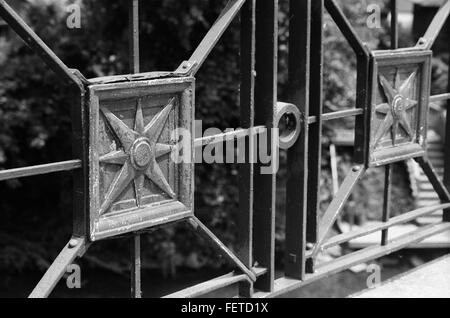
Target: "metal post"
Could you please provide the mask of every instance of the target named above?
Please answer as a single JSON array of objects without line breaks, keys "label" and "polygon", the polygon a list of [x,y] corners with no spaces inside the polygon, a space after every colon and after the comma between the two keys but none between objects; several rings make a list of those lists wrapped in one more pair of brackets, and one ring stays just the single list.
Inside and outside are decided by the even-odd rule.
[{"label": "metal post", "polygon": [[[269,131],[268,148],[271,149],[271,136],[274,125],[274,107],[277,101],[277,67],[278,37],[278,0],[266,0],[264,1],[256,1],[256,72],[257,76],[255,82],[255,125],[265,125]],[[267,272],[259,278],[254,287],[267,292],[273,291],[275,272],[274,268],[275,246],[275,222],[276,174],[264,174],[261,170],[267,167],[259,162],[255,165],[254,188],[255,199],[254,204],[254,261],[262,267],[266,268]]]},{"label": "metal post", "polygon": [[[390,164],[385,167],[385,174],[384,197],[383,209],[382,222],[388,222],[390,218],[391,210],[391,203],[392,181],[393,166],[394,165]],[[390,4],[391,8],[391,28],[390,32],[391,38],[391,49],[394,50],[398,48],[398,11],[397,0],[391,0]],[[388,235],[389,231],[387,229],[382,231],[382,241],[381,243],[384,247],[388,242]]]},{"label": "metal post", "polygon": [[[129,37],[130,41],[130,69],[133,74],[140,72],[139,43],[139,0],[129,0],[129,29],[130,33]],[[135,298],[142,298],[141,283],[141,236],[136,234],[133,238],[131,252],[131,296]]]},{"label": "metal post", "polygon": [[[444,183],[449,192],[450,190],[450,98],[447,102],[446,128],[445,144],[444,149],[445,153],[444,160]],[[443,214],[444,222],[450,222],[450,209],[446,209]],[[449,65],[448,76],[448,88],[447,92],[450,92],[450,67]],[[447,39],[450,40],[450,36],[450,35],[447,35]],[[450,42],[449,40],[449,53],[450,51]]]},{"label": "metal post", "polygon": [[[309,126],[307,120],[296,124],[301,125],[301,133],[299,139],[293,147],[288,150],[288,159],[287,168],[289,172],[286,187],[286,243],[285,270],[286,276],[303,280],[305,275],[306,224],[308,176],[308,154]],[[290,95],[289,102],[297,106],[304,118],[309,118],[310,41],[311,4],[310,0],[304,1],[290,1],[290,8],[289,68]]]},{"label": "metal post", "polygon": [[[310,126],[309,137],[308,171],[307,214],[306,236],[307,248],[315,244],[318,238],[319,208],[319,199],[322,158],[323,101],[323,25],[324,5],[323,0],[313,0],[311,3],[311,19],[310,62],[310,90],[309,94],[310,112],[309,116],[316,116],[317,121]],[[314,264],[313,259],[308,259],[306,265],[306,271],[310,273],[314,272]]]},{"label": "metal post", "polygon": [[[255,118],[254,99],[255,73],[255,10],[256,0],[250,0],[245,3],[241,10],[241,96],[241,127],[245,129],[249,129],[254,127]],[[250,135],[246,140],[245,163],[239,165],[239,183],[240,191],[239,200],[240,210],[238,222],[239,228],[239,256],[243,264],[249,268],[253,268],[253,213],[254,195],[253,191],[254,185],[253,181],[254,173],[254,139],[250,131]],[[253,284],[249,282],[244,282],[240,284],[239,293],[241,297],[251,297],[253,293]]]}]

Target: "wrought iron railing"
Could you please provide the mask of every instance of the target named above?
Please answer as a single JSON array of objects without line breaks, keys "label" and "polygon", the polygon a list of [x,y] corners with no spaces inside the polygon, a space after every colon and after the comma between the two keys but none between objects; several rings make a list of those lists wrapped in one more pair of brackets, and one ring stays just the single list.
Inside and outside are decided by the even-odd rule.
[{"label": "wrought iron railing", "polygon": [[[10,26],[71,88],[74,160],[52,164],[1,171],[0,181],[62,171],[73,171],[75,182],[73,236],[31,294],[31,297],[48,297],[69,266],[78,257],[82,257],[91,244],[110,236],[131,236],[135,239],[132,251],[132,297],[141,297],[140,248],[140,235],[150,228],[162,224],[186,221],[236,267],[236,271],[167,296],[172,297],[199,297],[238,284],[240,297],[272,297],[281,295],[353,266],[391,253],[433,235],[450,229],[450,120],[447,125],[445,181],[439,179],[429,161],[426,154],[427,116],[429,103],[450,100],[450,94],[430,96],[432,47],[450,12],[450,0],[441,7],[426,33],[415,47],[398,49],[397,1],[392,0],[391,50],[371,51],[360,39],[335,0],[290,0],[289,77],[289,99],[286,104],[277,102],[278,0],[230,0],[215,23],[190,58],[173,72],[140,73],[138,0],[130,0],[130,74],[88,80],[79,72],[66,66],[4,1],[0,0],[0,15]],[[259,169],[266,165],[257,161],[240,164],[239,252],[236,256],[197,218],[192,207],[193,183],[192,163],[169,167],[167,173],[159,172],[152,160],[170,146],[153,140],[148,131],[160,134],[168,117],[175,125],[192,131],[194,115],[194,76],[237,14],[241,17],[241,130],[227,134],[227,138],[248,138],[247,156],[254,159],[252,136],[277,127],[281,116],[291,114],[295,115],[297,128],[284,144],[288,150],[288,170],[286,210],[285,276],[275,278],[275,205],[276,173],[262,174]],[[323,93],[323,21],[325,8],[343,33],[357,58],[357,108],[324,114],[322,105]],[[319,194],[321,168],[322,126],[324,122],[347,117],[356,117],[355,164],[324,214],[319,220]],[[386,175],[382,223],[329,238],[329,233],[355,186],[369,168],[385,166]],[[423,208],[391,218],[390,211],[392,163],[413,158],[421,165],[442,201],[441,205]],[[325,264],[316,264],[317,254],[326,249],[375,232],[381,232],[380,244],[357,251]],[[444,220],[391,240],[388,234],[392,226],[405,223],[444,209]],[[136,113],[134,130],[127,126],[110,111],[111,106],[120,113],[122,105],[115,100],[117,95],[128,99]],[[103,153],[99,134],[106,138],[108,134],[100,127],[108,127],[121,143],[120,147],[111,153]],[[130,200],[121,202],[126,208],[112,207],[120,191],[133,181],[136,194],[132,201],[135,206],[130,210]],[[157,204],[144,202],[145,176],[159,186]],[[149,106],[149,100],[166,100],[157,105],[162,112],[152,118],[144,118],[142,109]],[[192,148],[224,141],[225,134],[192,141]],[[107,171],[108,164],[122,165],[121,172],[113,176]],[[144,127],[145,120],[151,123]]]}]

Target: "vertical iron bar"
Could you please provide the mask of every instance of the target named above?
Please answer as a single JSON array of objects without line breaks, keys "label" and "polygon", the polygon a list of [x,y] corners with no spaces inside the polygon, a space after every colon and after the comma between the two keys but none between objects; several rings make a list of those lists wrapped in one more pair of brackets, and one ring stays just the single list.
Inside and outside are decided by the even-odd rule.
[{"label": "vertical iron bar", "polygon": [[131,73],[139,73],[140,71],[139,33],[139,0],[129,0],[129,22],[130,24],[129,29],[130,35],[129,33],[130,45],[130,65]]},{"label": "vertical iron bar", "polygon": [[300,137],[294,146],[288,150],[288,161],[287,166],[288,174],[286,190],[286,240],[285,275],[293,278],[303,280],[305,275],[306,222],[308,177],[308,154],[309,126],[306,118],[309,118],[310,39],[311,0],[303,1],[290,1],[289,52],[289,102],[297,106],[303,117]]},{"label": "vertical iron bar", "polygon": [[391,42],[391,49],[396,49],[398,48],[399,36],[398,15],[398,7],[397,0],[391,0],[390,4],[391,14],[391,28],[390,32]]},{"label": "vertical iron bar", "polygon": [[[385,174],[384,197],[383,209],[382,222],[388,222],[390,218],[391,210],[391,203],[392,181],[393,166],[394,165],[390,164],[385,167]],[[398,11],[397,0],[390,0],[391,18],[390,34],[391,38],[391,49],[394,50],[398,48]],[[381,243],[384,247],[388,242],[388,236],[389,230],[387,229],[382,231],[382,236]]]},{"label": "vertical iron bar", "polygon": [[[390,218],[391,206],[391,196],[392,190],[391,192],[392,180],[392,170],[393,166],[394,165],[390,164],[385,167],[385,180],[384,195],[383,212],[382,221],[384,222],[388,222]],[[382,246],[386,246],[388,242],[388,229],[382,231]]]},{"label": "vertical iron bar", "polygon": [[[318,241],[318,234],[319,198],[322,160],[322,136],[323,122],[322,118],[323,108],[323,26],[324,4],[323,0],[313,0],[311,3],[311,28],[310,32],[311,36],[310,63],[310,91],[309,95],[310,111],[310,116],[316,116],[317,122],[310,127],[309,140],[308,170],[309,172],[308,179],[306,240],[312,246]],[[314,272],[314,263],[312,259],[307,259],[306,270],[309,274]]]},{"label": "vertical iron bar", "polygon": [[78,169],[73,172],[73,235],[76,237],[86,237],[90,235],[88,227],[89,195],[89,124],[89,109],[85,105],[85,98],[86,92],[84,87],[81,84],[77,86],[72,85],[70,91],[70,100],[72,101],[71,114],[72,136],[72,151],[74,158],[82,160],[82,168]]},{"label": "vertical iron bar", "polygon": [[[129,28],[130,66],[130,72],[134,74],[140,72],[139,38],[139,0],[129,0]],[[142,298],[141,283],[141,237],[137,233],[133,238],[131,250],[131,296],[134,298]]]},{"label": "vertical iron bar", "polygon": [[[274,110],[277,100],[278,34],[278,0],[256,1],[256,58],[255,101],[255,125],[264,125],[268,130],[268,144],[266,148],[271,149],[272,128],[274,127]],[[254,204],[254,261],[267,270],[266,274],[262,275],[255,284],[255,288],[270,293],[273,289],[275,272],[274,268],[275,246],[275,227],[276,173],[265,174],[260,170],[267,167],[259,162],[255,165],[254,188],[255,199]]]},{"label": "vertical iron bar", "polygon": [[[241,87],[240,91],[241,97],[241,127],[245,129],[253,128],[255,120],[254,101],[255,77],[255,8],[256,0],[247,0],[241,10]],[[239,182],[240,192],[239,198],[240,212],[238,217],[239,235],[239,256],[244,265],[249,268],[253,268],[253,209],[254,195],[253,191],[254,161],[254,139],[251,133],[250,137],[246,138],[245,163],[240,164]],[[252,297],[253,291],[253,284],[249,282],[244,282],[240,284],[239,293],[241,297]]]},{"label": "vertical iron bar", "polygon": [[[444,149],[445,153],[444,160],[444,184],[449,192],[450,190],[450,100],[448,100],[447,103],[446,127],[445,145]],[[450,209],[446,209],[443,214],[444,222],[450,222]],[[448,77],[448,92],[450,92],[450,64],[449,62]],[[447,38],[449,45],[448,49],[450,54],[450,34],[448,34]]]}]

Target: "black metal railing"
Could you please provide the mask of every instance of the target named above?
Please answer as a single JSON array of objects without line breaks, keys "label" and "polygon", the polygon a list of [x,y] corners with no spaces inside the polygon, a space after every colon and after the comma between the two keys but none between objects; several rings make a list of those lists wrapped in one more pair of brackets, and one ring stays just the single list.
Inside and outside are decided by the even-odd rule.
[{"label": "black metal railing", "polygon": [[[386,255],[433,235],[450,229],[450,138],[446,139],[445,181],[440,180],[427,158],[425,149],[405,157],[417,159],[442,201],[441,205],[423,208],[395,217],[390,217],[392,163],[399,160],[396,154],[381,163],[371,160],[374,150],[372,146],[372,95],[376,81],[371,80],[378,58],[361,40],[335,0],[290,0],[289,77],[289,105],[297,107],[302,119],[297,124],[298,138],[288,149],[288,170],[286,210],[285,276],[275,279],[275,230],[276,172],[264,175],[258,171],[265,165],[253,160],[239,165],[240,171],[239,255],[232,252],[194,216],[195,210],[186,219],[197,232],[211,242],[213,246],[236,266],[236,271],[167,296],[172,297],[197,297],[231,286],[238,285],[240,297],[273,297],[281,295],[358,264]],[[277,99],[278,0],[230,0],[215,23],[190,58],[173,72],[157,73],[140,73],[138,0],[129,0],[130,40],[130,75],[122,78],[132,81],[179,77],[194,77],[231,22],[240,14],[241,18],[241,129],[236,132],[195,140],[195,148],[230,139],[248,138],[253,134],[259,134],[277,126],[277,108],[280,104]],[[47,297],[64,274],[67,267],[78,257],[82,257],[92,243],[89,234],[89,128],[90,122],[85,102],[87,91],[94,81],[85,79],[81,73],[66,66],[8,5],[5,0],[0,0],[0,15],[19,36],[62,78],[72,87],[74,160],[52,164],[1,171],[0,181],[63,171],[73,171],[75,179],[73,236],[31,294],[30,297]],[[336,23],[356,55],[357,61],[357,108],[323,114],[323,21],[325,8]],[[323,217],[319,219],[319,197],[321,169],[322,127],[324,122],[349,117],[356,118],[355,162],[353,167],[325,212]],[[380,165],[385,166],[385,186],[382,222],[354,231],[329,238],[329,233],[355,186],[367,170]],[[392,55],[429,51],[450,14],[450,1],[446,1],[437,13],[428,30],[415,47],[398,49],[398,23],[397,0],[391,0],[391,50],[385,51]],[[381,232],[380,244],[357,251],[325,264],[316,264],[316,258],[321,251],[376,232]],[[433,213],[444,209],[444,222],[423,227],[414,232],[389,240],[389,228]],[[131,292],[133,297],[142,297],[141,286],[140,232],[127,234],[133,239],[132,255]],[[450,100],[450,93],[432,96],[421,96],[420,107],[428,107],[429,103]],[[254,157],[251,143],[246,149],[248,157]],[[447,120],[447,135],[450,136],[450,120]]]}]

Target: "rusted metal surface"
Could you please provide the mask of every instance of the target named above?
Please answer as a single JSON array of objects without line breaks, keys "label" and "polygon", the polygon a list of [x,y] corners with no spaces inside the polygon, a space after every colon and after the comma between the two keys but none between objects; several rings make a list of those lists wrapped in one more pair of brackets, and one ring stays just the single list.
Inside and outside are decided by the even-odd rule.
[{"label": "rusted metal surface", "polygon": [[179,165],[174,163],[170,157],[178,138],[170,134],[178,128],[193,132],[194,80],[190,77],[167,80],[160,80],[126,83],[95,85],[89,86],[90,96],[91,123],[90,132],[90,178],[91,204],[90,208],[91,224],[90,237],[93,241],[183,219],[192,214],[191,210],[193,190],[191,186],[193,171],[193,161]]}]

